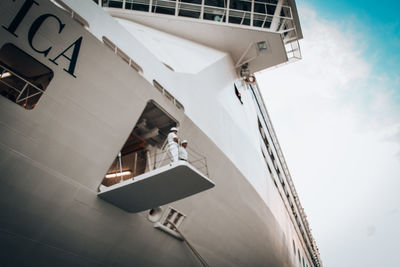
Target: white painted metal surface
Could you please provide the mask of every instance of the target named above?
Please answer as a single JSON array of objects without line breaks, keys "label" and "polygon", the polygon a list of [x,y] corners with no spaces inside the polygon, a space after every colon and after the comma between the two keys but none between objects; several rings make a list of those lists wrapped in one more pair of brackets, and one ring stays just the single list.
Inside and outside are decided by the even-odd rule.
[{"label": "white painted metal surface", "polygon": [[[35,109],[29,112],[0,96],[0,147],[1,171],[0,204],[3,212],[0,236],[5,251],[3,261],[12,265],[45,265],[52,261],[53,266],[92,265],[128,266],[134,264],[140,266],[190,266],[194,263],[186,248],[150,226],[145,213],[130,214],[98,198],[97,189],[103,177],[131,131],[147,102],[153,99],[180,123],[180,132],[193,148],[207,156],[210,173],[218,187],[173,203],[188,216],[183,226],[191,241],[212,266],[246,265],[251,266],[298,266],[297,255],[292,253],[292,241],[311,267],[311,258],[292,222],[281,196],[282,192],[275,186],[261,153],[256,111],[251,96],[235,68],[235,62],[229,52],[216,50],[181,38],[154,34],[141,25],[130,22],[137,31],[129,31],[91,1],[64,0],[65,5],[87,23],[86,29],[67,12],[44,0],[36,0],[40,6],[34,5],[16,31],[19,37],[12,36],[0,26],[0,45],[10,41],[44,64],[50,64],[48,59],[32,50],[27,39],[30,26],[40,15],[50,13],[59,17],[66,25],[60,36],[55,23],[44,24],[33,41],[37,48],[53,47],[49,57],[54,57],[80,36],[84,36],[76,70],[77,78],[70,77],[62,68],[68,63],[67,58],[54,68],[55,76]],[[1,1],[0,25],[9,25],[24,1]],[[141,68],[139,73],[103,43],[103,35],[114,43]],[[185,107],[184,112],[152,86],[154,79]],[[243,106],[234,94],[234,81],[242,94]],[[181,48],[187,54],[199,54],[187,60],[179,59]],[[188,72],[174,72],[163,63],[181,70],[191,67]],[[200,58],[205,59],[200,63],[193,59]],[[156,47],[161,42],[169,45]],[[142,29],[142,37],[136,34]]]},{"label": "white painted metal surface", "polygon": [[[257,56],[250,64],[253,71],[256,72],[285,62],[288,60],[283,40],[280,33],[260,31],[246,27],[231,27],[227,24],[221,23],[200,23],[196,20],[178,19],[171,19],[170,17],[143,13],[136,13],[134,14],[130,11],[115,9],[109,10],[113,16],[138,23],[182,38],[206,46],[225,52],[230,54],[234,62],[237,62],[246,51],[250,45],[254,45],[258,42],[263,41],[267,42],[268,45],[266,53],[259,53],[254,46],[247,57]],[[123,25],[127,25],[126,21]]]},{"label": "white painted metal surface", "polygon": [[209,189],[215,186],[213,182],[185,161],[178,161],[138,176],[134,178],[106,188],[98,194],[99,197],[126,211],[135,213],[153,208],[173,202],[193,195]]}]

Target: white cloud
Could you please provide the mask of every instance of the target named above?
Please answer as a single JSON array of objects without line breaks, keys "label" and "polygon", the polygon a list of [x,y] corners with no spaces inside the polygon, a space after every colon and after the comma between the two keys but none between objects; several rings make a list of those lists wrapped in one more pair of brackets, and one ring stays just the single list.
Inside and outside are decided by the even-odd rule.
[{"label": "white cloud", "polygon": [[353,27],[351,21],[343,22],[333,22],[322,19],[309,7],[300,6],[300,13],[304,35],[304,39],[301,43],[303,57],[301,61],[262,73],[257,77],[264,96],[301,200],[308,216],[320,249],[325,266],[400,266],[400,261],[393,257],[388,257],[387,253],[393,253],[400,235],[400,231],[396,225],[400,225],[400,198],[397,191],[400,186],[400,153],[400,105],[395,85],[391,82],[399,78],[372,72],[377,68],[365,58],[365,48],[368,44],[367,39]]}]

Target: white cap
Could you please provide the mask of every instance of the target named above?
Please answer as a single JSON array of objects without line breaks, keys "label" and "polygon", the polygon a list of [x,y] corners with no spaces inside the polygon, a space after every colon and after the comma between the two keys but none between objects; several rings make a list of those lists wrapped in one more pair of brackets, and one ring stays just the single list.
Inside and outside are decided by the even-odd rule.
[{"label": "white cap", "polygon": [[187,140],[183,140],[181,143],[181,144],[185,144],[186,143],[187,144],[188,143]]},{"label": "white cap", "polygon": [[174,131],[178,131],[179,130],[175,127],[172,127],[170,130],[170,132]]}]

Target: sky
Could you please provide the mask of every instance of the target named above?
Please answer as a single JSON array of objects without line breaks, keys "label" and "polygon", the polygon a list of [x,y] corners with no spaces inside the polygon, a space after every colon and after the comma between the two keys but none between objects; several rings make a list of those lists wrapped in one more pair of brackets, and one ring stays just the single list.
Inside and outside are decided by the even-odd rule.
[{"label": "sky", "polygon": [[304,38],[300,43],[303,57],[300,61],[261,72],[257,76],[268,109],[302,204],[308,217],[324,266],[329,267],[344,266],[361,267],[400,267],[399,245],[400,241],[400,22],[400,2],[384,0],[378,1],[338,1],[297,0],[297,5]]}]

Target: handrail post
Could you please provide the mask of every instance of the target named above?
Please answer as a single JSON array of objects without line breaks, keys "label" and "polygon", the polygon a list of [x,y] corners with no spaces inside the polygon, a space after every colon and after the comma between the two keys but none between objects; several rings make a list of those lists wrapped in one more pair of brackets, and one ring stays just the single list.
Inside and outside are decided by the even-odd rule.
[{"label": "handrail post", "polygon": [[155,152],[154,155],[154,163],[152,169],[152,170],[156,169],[157,157],[157,152]]},{"label": "handrail post", "polygon": [[224,22],[229,23],[229,18],[230,4],[230,0],[227,0],[226,13],[226,21]]},{"label": "handrail post", "polygon": [[178,16],[179,10],[179,0],[174,0],[176,1],[175,8],[175,16]]},{"label": "handrail post", "polygon": [[277,31],[278,30],[279,22],[281,19],[280,15],[282,10],[283,0],[279,0],[277,4],[276,5],[275,12],[274,12],[272,21],[270,25],[270,29]]},{"label": "handrail post", "polygon": [[203,21],[204,17],[204,10],[205,0],[202,0],[201,3],[201,8],[200,19],[202,19]]},{"label": "handrail post", "polygon": [[251,4],[251,8],[250,21],[250,26],[253,26],[254,10],[254,4],[255,0],[252,0]]},{"label": "handrail post", "polygon": [[151,161],[150,151],[148,150],[146,153],[149,171],[152,171],[153,170],[152,166]]},{"label": "handrail post", "polygon": [[134,161],[133,173],[133,177],[137,176],[136,175],[137,160],[137,153],[139,152],[135,152]]},{"label": "handrail post", "polygon": [[119,164],[120,172],[121,176],[120,174],[121,179],[120,182],[124,181],[123,180],[122,169],[122,156],[120,151],[118,155],[119,160]]}]

